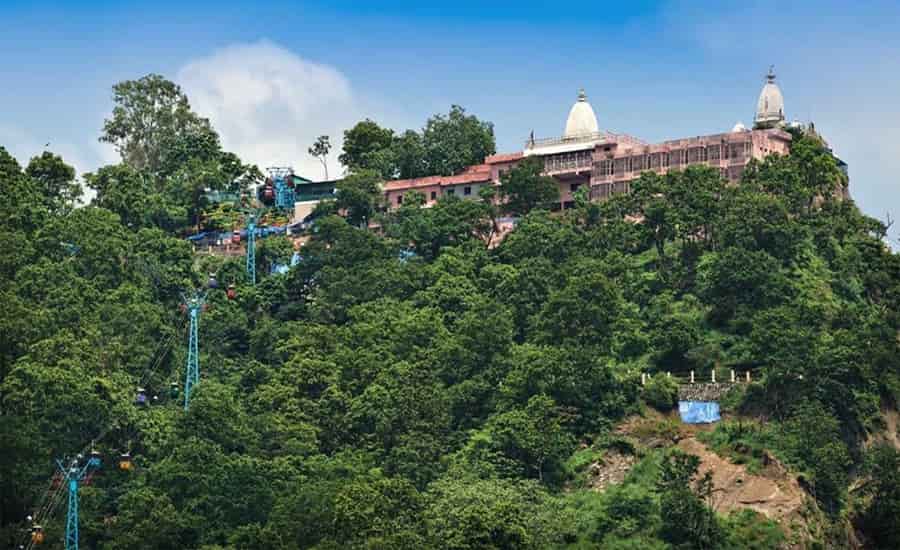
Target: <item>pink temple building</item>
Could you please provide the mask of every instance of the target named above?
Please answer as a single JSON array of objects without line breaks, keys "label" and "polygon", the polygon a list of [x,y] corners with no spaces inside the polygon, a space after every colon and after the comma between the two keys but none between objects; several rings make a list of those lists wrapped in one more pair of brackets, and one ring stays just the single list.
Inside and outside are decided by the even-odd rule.
[{"label": "pink temple building", "polygon": [[500,184],[500,175],[525,157],[537,156],[543,159],[544,173],[557,179],[560,189],[560,203],[553,209],[566,209],[574,204],[573,193],[583,186],[589,186],[592,200],[602,200],[615,194],[629,192],[631,182],[647,171],[663,174],[693,165],[702,165],[717,168],[726,180],[737,183],[750,159],[761,159],[770,154],[789,154],[792,136],[786,130],[783,95],[775,81],[775,73],[770,70],[758,100],[753,129],[747,129],[739,122],[729,132],[677,139],[651,144],[629,135],[600,130],[593,110],[582,89],[570,111],[563,135],[555,138],[539,139],[529,138],[521,152],[491,155],[482,164],[471,166],[461,173],[453,176],[433,176],[384,182],[383,188],[386,199],[392,208],[402,204],[404,194],[414,191],[424,194],[428,205],[445,195],[455,195],[461,198],[477,198],[479,187]]}]

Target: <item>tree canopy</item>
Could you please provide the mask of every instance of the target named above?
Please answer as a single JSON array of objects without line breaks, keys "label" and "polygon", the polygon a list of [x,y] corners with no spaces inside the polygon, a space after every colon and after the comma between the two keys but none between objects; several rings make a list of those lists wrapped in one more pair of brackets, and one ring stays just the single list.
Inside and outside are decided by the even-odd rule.
[{"label": "tree canopy", "polygon": [[[885,228],[832,190],[846,183],[821,141],[797,132],[792,154],[753,163],[740,185],[728,186],[713,169],[694,168],[661,176],[643,175],[629,193],[555,214],[540,207],[552,198],[538,165],[525,162],[505,176],[500,187],[520,219],[504,240],[495,239],[500,207],[486,196],[474,201],[445,196],[427,208],[420,196],[384,213],[378,181],[424,168],[449,173],[494,151],[491,127],[455,108],[419,132],[397,135],[367,120],[348,132],[341,160],[351,169],[306,235],[300,263],[284,274],[263,273],[255,286],[243,282],[243,257],[194,255],[183,234],[205,212],[204,188],[241,188],[259,172],[219,146],[214,130],[193,114],[178,87],[152,76],[116,87],[118,106],[105,133],[122,151],[123,161],[83,176],[98,196],[77,209],[72,168],[50,151],[23,168],[0,146],[0,445],[0,541],[13,548],[26,534],[26,520],[53,492],[53,460],[93,448],[103,454],[103,466],[81,490],[81,544],[95,549],[154,548],[764,548],[786,543],[785,527],[749,511],[726,516],[712,507],[714,488],[694,457],[661,445],[641,447],[616,429],[629,416],[672,407],[673,388],[662,381],[642,390],[640,375],[718,368],[753,372],[753,382],[729,397],[732,415],[765,421],[757,431],[717,429],[710,437],[739,458],[764,444],[809,490],[810,517],[822,523],[809,544],[834,545],[848,530],[875,549],[897,547],[898,453],[882,424],[900,403],[900,258],[881,240]],[[200,381],[187,412],[169,385],[183,381],[187,334],[179,294],[200,287],[211,271],[236,288],[231,300],[221,286],[210,290],[200,321]],[[584,481],[593,467],[616,455],[628,455],[633,465],[624,480],[599,491]],[[282,236],[260,244],[260,263],[284,261],[293,248]],[[44,521],[48,547],[60,547],[64,522],[59,508]],[[128,451],[135,468],[120,471],[116,458]],[[150,406],[134,405],[138,386],[151,396]]]},{"label": "tree canopy", "polygon": [[439,114],[430,117],[422,131],[408,130],[399,134],[388,128],[384,128],[368,118],[344,132],[343,150],[338,159],[351,173],[362,170],[374,171],[384,179],[411,178],[429,175],[454,175],[470,165],[482,163],[486,157],[496,152],[493,125],[466,113],[465,109],[454,104],[447,115]]}]

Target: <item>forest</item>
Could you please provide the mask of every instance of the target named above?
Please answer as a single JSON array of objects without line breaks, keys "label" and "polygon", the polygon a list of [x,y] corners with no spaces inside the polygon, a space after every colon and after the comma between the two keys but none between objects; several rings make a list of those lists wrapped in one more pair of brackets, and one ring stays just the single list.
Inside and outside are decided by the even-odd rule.
[{"label": "forest", "polygon": [[[900,453],[895,419],[900,399],[900,258],[885,242],[888,224],[866,216],[839,191],[849,184],[821,137],[794,129],[791,154],[751,163],[739,185],[728,185],[714,169],[694,167],[662,176],[644,174],[627,193],[594,203],[582,192],[571,210],[549,212],[555,186],[534,162],[524,162],[474,201],[447,196],[430,208],[414,195],[391,211],[384,203],[378,184],[386,178],[453,172],[495,151],[493,127],[459,107],[429,119],[423,129],[396,133],[367,119],[346,132],[340,159],[347,171],[333,199],[318,207],[298,264],[283,275],[269,274],[264,266],[287,261],[293,250],[287,238],[262,239],[257,250],[258,282],[246,282],[243,257],[195,254],[185,236],[216,224],[229,230],[239,214],[205,200],[207,189],[241,193],[262,181],[262,172],[225,149],[211,123],[194,112],[180,87],[156,74],[113,86],[113,108],[99,137],[120,152],[121,161],[78,177],[64,159],[48,150],[22,165],[0,148],[0,547],[33,547],[28,516],[43,518],[43,548],[64,548],[66,505],[54,462],[96,451],[103,463],[80,488],[80,546],[99,549],[627,549],[900,548]],[[697,457],[678,448],[677,386],[663,375],[732,370],[753,375],[722,398],[725,420],[697,437],[716,453],[751,470],[776,460],[803,489],[802,520],[784,522],[754,511],[716,509],[716,487]],[[199,380],[186,411],[182,397],[188,338],[181,297],[205,286],[210,272],[218,279],[199,318]],[[592,467],[615,455],[630,465],[622,480],[599,489],[590,482]],[[494,238],[502,215],[519,221],[501,241]],[[134,403],[139,386],[151,399],[144,407]],[[638,421],[648,436],[622,429]]]}]

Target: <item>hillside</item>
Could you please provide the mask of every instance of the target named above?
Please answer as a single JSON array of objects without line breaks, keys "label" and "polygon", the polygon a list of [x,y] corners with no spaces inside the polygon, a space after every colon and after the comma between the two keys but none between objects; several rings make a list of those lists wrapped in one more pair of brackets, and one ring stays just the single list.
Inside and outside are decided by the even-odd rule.
[{"label": "hillside", "polygon": [[[195,256],[183,235],[209,213],[179,171],[190,169],[232,181],[256,175],[211,140],[185,139],[152,168],[123,162],[85,177],[98,194],[91,205],[74,209],[65,162],[49,153],[23,168],[0,148],[0,291],[4,307],[0,322],[0,439],[0,540],[11,546],[27,540],[28,514],[43,518],[44,548],[62,548],[65,495],[53,483],[54,460],[97,450],[104,464],[80,490],[81,545],[97,549],[230,548],[643,548],[899,547],[900,543],[900,484],[895,411],[900,400],[900,258],[881,241],[886,229],[833,191],[847,182],[820,139],[796,132],[791,155],[751,164],[739,186],[726,185],[716,170],[695,167],[663,176],[643,175],[627,194],[552,214],[526,198],[541,196],[542,177],[528,166],[514,176],[517,212],[503,212],[495,201],[445,197],[430,209],[413,200],[386,212],[373,174],[362,169],[339,183],[334,207],[319,209],[299,263],[284,275],[265,275],[266,265],[289,262],[291,245],[273,237],[258,244],[258,284],[246,283],[243,257]],[[640,373],[706,371],[752,371],[754,380],[725,397],[726,421],[704,433],[677,435],[684,428],[668,416],[677,390],[662,377],[642,388]],[[181,293],[205,286],[210,272],[218,280],[199,315],[199,381],[185,411],[183,390],[188,338]],[[621,456],[619,473],[598,488],[591,478],[611,456]],[[518,223],[499,244],[493,237],[496,219],[516,215]],[[724,502],[718,497],[745,480],[747,493]],[[785,498],[776,512],[758,504],[776,492]],[[149,405],[134,403],[138,387],[146,389]],[[634,417],[655,419],[635,433]],[[127,452],[132,469],[118,467]]]}]

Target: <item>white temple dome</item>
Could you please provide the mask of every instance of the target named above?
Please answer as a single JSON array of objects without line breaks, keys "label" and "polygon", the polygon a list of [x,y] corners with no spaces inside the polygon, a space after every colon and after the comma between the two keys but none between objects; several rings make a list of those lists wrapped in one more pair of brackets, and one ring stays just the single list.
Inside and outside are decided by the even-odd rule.
[{"label": "white temple dome", "polygon": [[778,124],[784,121],[784,102],[781,90],[775,82],[775,77],[774,68],[771,66],[767,77],[767,81],[760,94],[758,101],[756,115],[754,121],[757,126],[770,126]]},{"label": "white temple dome", "polygon": [[599,128],[595,114],[590,104],[587,100],[584,90],[580,89],[577,100],[571,109],[566,123],[564,135],[567,138],[592,134],[599,132]]},{"label": "white temple dome", "polygon": [[739,121],[733,127],[731,131],[732,133],[741,132],[747,131],[747,129],[743,123]]}]

